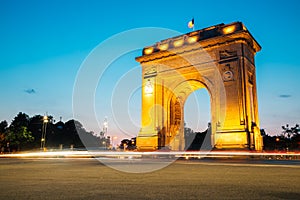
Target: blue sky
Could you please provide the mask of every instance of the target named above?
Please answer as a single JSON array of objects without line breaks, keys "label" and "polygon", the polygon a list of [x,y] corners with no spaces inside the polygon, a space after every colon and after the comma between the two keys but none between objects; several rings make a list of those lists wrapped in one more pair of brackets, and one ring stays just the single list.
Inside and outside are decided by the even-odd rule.
[{"label": "blue sky", "polygon": [[[300,30],[299,16],[300,4],[298,0],[274,1],[262,0],[244,1],[192,1],[76,1],[56,0],[32,1],[0,0],[0,94],[0,121],[5,120],[10,121],[20,110],[30,115],[49,113],[58,120],[61,115],[64,121],[72,118],[72,95],[74,83],[82,62],[97,45],[113,35],[130,29],[142,27],[163,27],[185,33],[190,31],[187,27],[187,23],[193,16],[195,19],[195,28],[199,29],[221,23],[230,23],[236,21],[242,21],[261,45],[263,49],[256,55],[258,94],[261,125],[270,134],[279,134],[281,125],[300,123],[299,87],[300,62],[298,58],[300,42],[299,36]],[[123,73],[138,65],[133,58],[142,52],[133,52],[114,64],[122,70],[114,70]],[[135,122],[139,123],[139,93],[137,89],[132,98],[130,107]],[[106,115],[110,120],[111,116],[110,111],[105,109],[106,105],[95,104],[100,122]],[[91,131],[99,132],[99,126],[87,127]],[[96,99],[104,98],[99,90],[96,95]],[[149,45],[155,42],[149,39]],[[205,99],[207,95],[200,94]]]}]

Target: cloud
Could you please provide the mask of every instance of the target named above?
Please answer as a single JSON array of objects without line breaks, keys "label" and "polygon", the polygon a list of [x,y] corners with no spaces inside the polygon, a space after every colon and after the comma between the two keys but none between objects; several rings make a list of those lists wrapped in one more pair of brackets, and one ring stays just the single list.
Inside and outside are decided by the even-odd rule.
[{"label": "cloud", "polygon": [[28,89],[26,90],[23,91],[29,94],[35,94],[37,92],[33,89]]},{"label": "cloud", "polygon": [[278,96],[281,98],[290,98],[292,96],[290,95],[286,94],[282,94]]}]

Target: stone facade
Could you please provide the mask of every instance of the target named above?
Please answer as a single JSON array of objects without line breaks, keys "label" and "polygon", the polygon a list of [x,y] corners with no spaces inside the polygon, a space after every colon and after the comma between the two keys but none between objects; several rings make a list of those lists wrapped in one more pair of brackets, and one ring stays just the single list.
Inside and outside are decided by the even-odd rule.
[{"label": "stone facade", "polygon": [[222,24],[161,41],[152,46],[144,48],[142,56],[135,58],[142,66],[143,85],[142,96],[141,130],[137,138],[137,146],[139,150],[156,150],[165,147],[172,150],[184,150],[184,104],[189,95],[198,89],[203,88],[207,89],[210,95],[211,111],[211,142],[213,147],[217,149],[246,149],[261,150],[263,145],[259,125],[254,56],[261,48],[243,24],[239,22],[226,25]]}]

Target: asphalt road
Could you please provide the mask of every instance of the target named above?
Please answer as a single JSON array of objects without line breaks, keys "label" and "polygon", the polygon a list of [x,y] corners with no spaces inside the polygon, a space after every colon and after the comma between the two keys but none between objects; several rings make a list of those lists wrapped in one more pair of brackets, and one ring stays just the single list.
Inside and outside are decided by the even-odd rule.
[{"label": "asphalt road", "polygon": [[110,168],[93,159],[55,159],[20,159],[2,158],[0,161],[0,199],[106,199],[200,199],[300,199],[300,167],[299,162],[283,161],[278,162],[272,161],[207,161],[178,161],[160,170],[149,173],[125,173]]}]

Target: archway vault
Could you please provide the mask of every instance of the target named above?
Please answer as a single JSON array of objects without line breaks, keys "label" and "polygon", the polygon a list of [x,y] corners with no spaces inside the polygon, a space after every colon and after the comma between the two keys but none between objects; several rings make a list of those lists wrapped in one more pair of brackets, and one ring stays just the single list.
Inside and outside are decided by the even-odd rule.
[{"label": "archway vault", "polygon": [[210,94],[212,146],[217,149],[249,149],[262,150],[262,138],[260,134],[259,127],[254,58],[255,53],[261,48],[242,23],[237,22],[226,25],[222,24],[161,41],[152,46],[144,48],[143,55],[135,59],[142,65],[143,86],[142,95],[141,129],[137,139],[138,150],[154,150],[166,147],[172,150],[184,150],[184,127],[183,110],[185,101],[191,93],[200,88],[206,88]]},{"label": "archway vault", "polygon": [[[181,150],[186,149],[185,145],[184,130],[184,106],[186,101],[191,94],[195,91],[199,89],[206,88],[209,92],[209,88],[202,82],[198,80],[193,79],[189,79],[179,83],[170,93],[167,103],[167,107],[169,108],[169,113],[166,113],[170,120],[169,123],[166,123],[166,130],[164,134],[160,135],[160,137],[163,137],[165,142],[159,147],[165,146],[169,149],[177,150]],[[196,111],[194,114],[198,114]],[[197,110],[197,108],[194,109]]]}]

